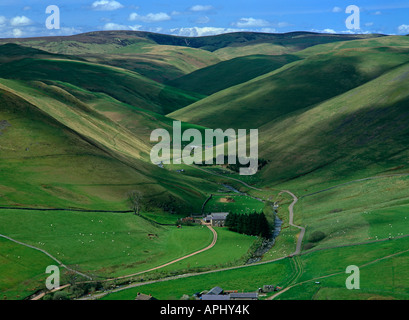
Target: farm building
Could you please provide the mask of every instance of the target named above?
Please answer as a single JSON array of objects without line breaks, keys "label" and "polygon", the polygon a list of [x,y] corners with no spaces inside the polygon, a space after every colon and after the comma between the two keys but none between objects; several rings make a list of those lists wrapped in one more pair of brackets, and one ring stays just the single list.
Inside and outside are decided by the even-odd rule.
[{"label": "farm building", "polygon": [[238,293],[236,290],[232,291],[228,291],[224,292],[222,288],[218,287],[215,287],[208,292],[209,293],[204,294],[201,296],[201,300],[233,300],[258,300],[258,293],[249,292],[247,293]]},{"label": "farm building", "polygon": [[137,300],[141,301],[154,300],[158,300],[156,299],[150,295],[142,294],[143,293],[138,293],[136,298],[134,299]]},{"label": "farm building", "polygon": [[213,288],[206,294],[211,295],[219,295],[223,294],[223,289],[217,286]]},{"label": "farm building", "polygon": [[230,296],[230,300],[258,300],[258,293],[231,293]]},{"label": "farm building", "polygon": [[230,213],[226,212],[221,212],[219,213],[212,213],[208,215],[204,218],[205,223],[209,223],[213,226],[219,227],[223,227],[227,216]]}]

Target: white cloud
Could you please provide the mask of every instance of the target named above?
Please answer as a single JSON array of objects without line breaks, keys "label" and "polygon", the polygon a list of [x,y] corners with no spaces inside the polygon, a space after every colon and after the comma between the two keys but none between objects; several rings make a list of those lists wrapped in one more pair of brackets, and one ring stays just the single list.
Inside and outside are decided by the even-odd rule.
[{"label": "white cloud", "polygon": [[133,31],[139,31],[142,27],[142,25],[131,25],[133,26],[128,26],[129,29]]},{"label": "white cloud", "polygon": [[370,27],[374,25],[374,23],[372,22],[369,22],[365,23],[365,25],[366,27]]},{"label": "white cloud", "polygon": [[203,24],[209,23],[210,22],[210,18],[206,16],[202,17],[199,17],[196,21],[196,23]]},{"label": "white cloud", "polygon": [[333,13],[338,13],[342,12],[342,8],[336,6],[336,8],[335,6],[332,10]]},{"label": "white cloud", "polygon": [[291,24],[286,22],[279,22],[273,25],[279,27],[277,28],[282,28],[291,26]]},{"label": "white cloud", "polygon": [[194,12],[198,12],[209,11],[213,9],[213,6],[209,5],[196,5],[192,6],[189,10]]},{"label": "white cloud", "polygon": [[22,37],[23,33],[23,31],[19,29],[16,28],[12,30],[13,34],[14,37],[17,38],[18,38]]},{"label": "white cloud", "polygon": [[26,6],[22,9],[25,11],[27,11],[31,10],[31,7],[30,6]]},{"label": "white cloud", "polygon": [[380,15],[383,13],[381,11],[377,11],[373,14],[376,15]]},{"label": "white cloud", "polygon": [[338,33],[333,29],[328,28],[321,30],[313,29],[310,31],[314,32],[319,33],[325,33],[334,34]]},{"label": "white cloud", "polygon": [[97,0],[99,1],[95,1],[92,5],[92,9],[94,10],[101,11],[112,11],[123,8],[124,6],[120,3],[116,1],[112,0],[113,1],[107,0]]},{"label": "white cloud", "polygon": [[102,29],[107,31],[110,30],[128,30],[137,31],[141,29],[143,27],[140,25],[123,25],[110,22],[111,23],[106,23]]},{"label": "white cloud", "polygon": [[149,28],[148,31],[156,33],[159,33],[163,31],[163,28],[161,27],[158,27],[154,28]]},{"label": "white cloud", "polygon": [[323,30],[312,29],[311,32],[321,33],[338,34],[370,34],[370,32],[369,31],[355,30],[356,31],[352,30],[336,31],[333,29],[328,28]]},{"label": "white cloud", "polygon": [[264,33],[275,33],[278,31],[274,28],[262,28],[260,31]]},{"label": "white cloud", "polygon": [[[73,27],[62,27],[59,29],[47,30],[47,33],[44,35],[51,36],[67,36],[81,33],[84,32],[80,29],[77,29]],[[40,31],[38,30],[34,31],[33,29],[32,33],[38,34]]]},{"label": "white cloud", "polygon": [[404,34],[409,34],[409,25],[403,24],[399,26],[398,29],[399,33]]},{"label": "white cloud", "polygon": [[0,16],[0,26],[4,26],[6,24],[7,20],[4,16]]},{"label": "white cloud", "polygon": [[25,16],[17,16],[13,18],[10,21],[11,26],[17,27],[20,26],[26,26],[32,24],[32,21],[28,18]]},{"label": "white cloud", "polygon": [[270,23],[268,21],[261,19],[250,18],[252,17],[248,18],[242,18],[238,21],[232,24],[233,25],[240,28],[259,27],[265,27],[270,26]]},{"label": "white cloud", "polygon": [[103,28],[105,30],[126,30],[129,28],[125,25],[123,25],[115,23],[109,22],[110,23],[106,23]]},{"label": "white cloud", "polygon": [[188,27],[184,28],[179,28],[171,29],[172,34],[175,35],[181,36],[196,37],[204,36],[217,35],[225,33],[229,33],[243,31],[245,30],[243,30],[232,28],[227,28],[207,27]]},{"label": "white cloud", "polygon": [[145,16],[140,15],[136,13],[131,13],[129,17],[129,20],[132,21],[142,21],[148,23],[155,22],[159,22],[164,21],[171,20],[171,17],[166,13],[161,12],[159,13],[150,13]]}]

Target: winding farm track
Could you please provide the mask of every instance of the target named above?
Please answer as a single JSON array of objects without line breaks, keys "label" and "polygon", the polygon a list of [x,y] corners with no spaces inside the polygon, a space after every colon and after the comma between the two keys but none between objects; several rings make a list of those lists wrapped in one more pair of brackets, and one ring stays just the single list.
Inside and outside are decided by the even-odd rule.
[{"label": "winding farm track", "polygon": [[289,209],[289,224],[294,227],[295,227],[301,230],[297,238],[296,250],[295,251],[291,256],[297,255],[300,254],[301,250],[302,243],[305,233],[305,228],[294,224],[294,205],[298,202],[298,198],[291,192],[287,190],[284,190],[279,193],[280,196],[283,193],[287,193],[293,197],[293,201],[289,206],[288,211]]},{"label": "winding farm track", "polygon": [[[213,238],[211,244],[205,248],[192,253],[157,267],[151,268],[151,269],[132,274],[114,278],[102,280],[104,282],[124,279],[143,274],[149,272],[157,270],[168,266],[186,259],[198,254],[206,251],[214,247],[217,241],[217,236],[218,238],[217,232],[209,225],[205,225],[209,228],[213,235]],[[5,236],[1,235],[1,236],[16,243],[27,246],[34,249],[38,250],[46,254],[55,261],[59,263],[63,267],[67,269],[83,276],[91,280],[93,280],[90,277],[71,269],[64,265],[46,251],[20,242]],[[32,300],[39,300],[46,294],[42,292],[31,299]],[[63,286],[50,292],[54,292],[66,288],[70,286],[68,283],[67,285]]]},{"label": "winding farm track", "polygon": [[114,278],[105,280],[106,281],[119,280],[139,275],[149,272],[157,270],[168,266],[173,264],[191,257],[198,254],[206,251],[214,247],[217,241],[217,232],[209,225],[205,225],[209,228],[213,235],[213,239],[210,245],[203,249],[202,249],[190,254],[174,260],[170,262],[154,268],[136,273],[124,276]]},{"label": "winding farm track", "polygon": [[[286,193],[293,197],[293,201],[288,208],[289,212],[289,224],[294,227],[295,227],[301,230],[297,238],[297,243],[295,252],[290,256],[292,256],[300,254],[301,250],[302,243],[305,233],[305,228],[294,224],[294,205],[298,202],[298,198],[291,192],[287,190],[283,190],[278,194]],[[259,191],[264,191],[264,190],[251,186],[244,182],[238,179],[233,178],[224,176],[223,175],[208,171],[208,170],[200,168],[196,166],[189,165],[189,166],[194,167],[200,170],[210,174],[215,175],[238,182],[249,188]]]}]

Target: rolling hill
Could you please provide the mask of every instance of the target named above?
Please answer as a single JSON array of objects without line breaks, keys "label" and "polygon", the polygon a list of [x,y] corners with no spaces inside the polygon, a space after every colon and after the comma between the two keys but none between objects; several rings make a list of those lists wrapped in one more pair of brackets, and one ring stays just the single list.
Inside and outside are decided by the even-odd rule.
[{"label": "rolling hill", "polygon": [[[360,42],[365,40],[354,40],[354,48],[327,50],[325,44],[322,52],[288,64],[276,70],[258,77],[249,81],[226,89],[216,93],[189,106],[169,114],[172,118],[215,128],[257,128],[269,122],[301,109],[308,108],[355,88],[381,75],[385,72],[408,61],[409,48],[405,46],[399,47],[362,47]],[[402,36],[402,40],[406,46],[407,38]]]},{"label": "rolling hill", "polygon": [[221,62],[215,65],[203,68],[173,80],[166,83],[171,86],[194,92],[200,93],[206,95],[210,95],[225,89],[248,81],[277,69],[293,61],[299,60],[298,57],[291,55],[251,55],[243,57],[235,58],[230,60]]},{"label": "rolling hill", "polygon": [[[64,82],[90,91],[104,93],[120,101],[131,105],[163,114],[169,113],[170,110],[175,110],[198,100],[203,96],[196,94],[191,94],[160,84],[137,73],[127,70],[83,61],[63,59],[59,56],[50,55],[51,58],[45,59],[26,57],[31,54],[32,48],[25,55],[21,55],[21,59],[16,59],[7,63],[0,64],[0,77],[4,78],[28,81],[33,81]],[[11,48],[8,44],[6,49]],[[10,53],[13,54],[15,47]]]},{"label": "rolling hill", "polygon": [[139,73],[147,77],[160,82],[169,81],[205,67],[210,66],[224,60],[242,56],[259,54],[270,55],[284,54],[298,51],[318,44],[366,38],[378,37],[382,35],[331,35],[303,32],[279,34],[240,32],[220,35],[194,38],[159,34],[137,31],[99,31],[64,37],[47,37],[16,39],[0,39],[0,44],[13,43],[33,48],[45,50],[52,53],[79,56],[90,62],[100,63],[128,69]]},{"label": "rolling hill", "polygon": [[[150,147],[150,132],[159,126],[170,128],[173,121],[154,111],[163,112],[169,105],[179,106],[192,98],[179,89],[170,88],[130,71],[86,62],[15,45],[0,46],[0,53],[8,60],[0,65],[1,117],[2,125],[0,151],[2,155],[1,205],[32,207],[48,207],[101,208],[102,204],[112,209],[127,209],[126,194],[133,189],[143,189],[149,196],[154,207],[169,207],[166,203],[174,201],[173,210],[189,197],[189,206],[182,210],[192,210],[190,203],[199,208],[205,197],[203,181],[195,178],[183,178],[176,174],[161,169],[149,162]],[[199,126],[184,124],[186,128]]]}]

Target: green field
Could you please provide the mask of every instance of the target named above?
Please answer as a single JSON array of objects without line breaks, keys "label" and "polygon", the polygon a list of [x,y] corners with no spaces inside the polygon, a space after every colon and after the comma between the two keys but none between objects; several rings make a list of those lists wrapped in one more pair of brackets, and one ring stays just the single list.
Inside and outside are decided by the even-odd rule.
[{"label": "green field", "polygon": [[223,271],[190,277],[184,279],[167,281],[138,287],[110,294],[103,299],[112,300],[133,300],[138,292],[142,292],[146,294],[150,294],[158,299],[163,299],[178,300],[185,294],[190,296],[197,292],[208,290],[216,286],[219,286],[226,290],[235,290],[254,291],[265,284],[281,284],[292,270],[287,260],[276,264],[271,264],[248,268],[243,268],[230,271]]},{"label": "green field", "polygon": [[264,203],[255,199],[245,195],[240,195],[229,194],[221,196],[215,194],[207,203],[204,209],[204,213],[221,212],[250,213],[257,212],[261,212],[264,207]]},{"label": "green field", "polygon": [[[215,286],[219,286],[227,290],[234,290],[238,288],[245,291],[254,292],[266,284],[282,286],[291,286],[291,289],[278,296],[277,299],[304,299],[309,300],[314,299],[333,300],[356,299],[360,300],[392,298],[405,299],[409,298],[407,271],[408,239],[401,239],[383,243],[341,248],[312,253],[299,257],[301,269],[295,269],[291,259],[238,269],[193,276],[183,279],[172,280],[139,286],[107,295],[102,299],[117,300],[132,300],[138,292],[150,294],[159,299],[180,299],[184,294],[191,295],[197,292],[210,289]],[[345,285],[346,280],[349,275],[344,272],[348,265],[356,265],[360,267],[361,281],[360,280],[361,290],[349,291]],[[173,288],[170,290],[163,290],[163,288]]]},{"label": "green field", "polygon": [[0,277],[0,300],[20,300],[44,287],[45,280],[47,276],[45,273],[47,266],[56,264],[53,260],[42,253],[12,242],[3,238],[0,238],[0,244],[1,248],[0,257],[0,275],[8,275]]},{"label": "green field", "polygon": [[208,228],[192,227],[179,228],[164,226],[158,226],[132,214],[60,212],[35,212],[13,210],[9,211],[4,210],[0,212],[1,228],[0,233],[22,242],[38,247],[47,251],[67,265],[87,273],[102,277],[109,277],[120,276],[146,270],[164,264],[182,256],[204,248],[211,243],[212,235]]}]

